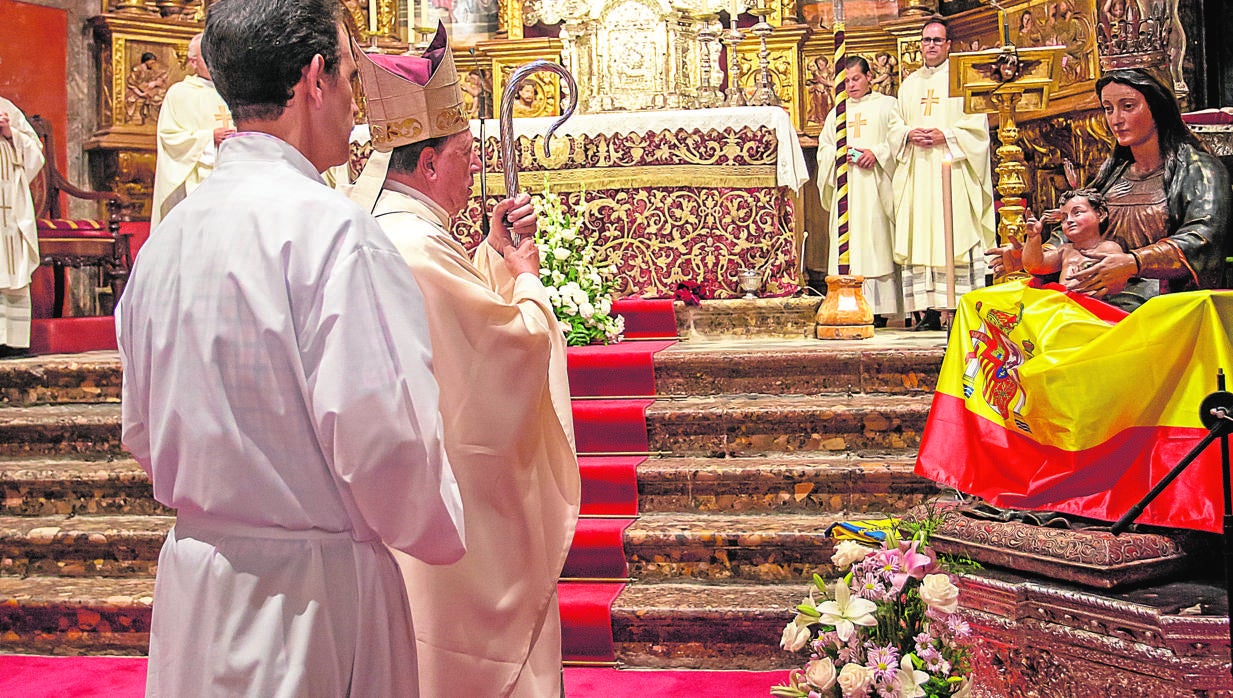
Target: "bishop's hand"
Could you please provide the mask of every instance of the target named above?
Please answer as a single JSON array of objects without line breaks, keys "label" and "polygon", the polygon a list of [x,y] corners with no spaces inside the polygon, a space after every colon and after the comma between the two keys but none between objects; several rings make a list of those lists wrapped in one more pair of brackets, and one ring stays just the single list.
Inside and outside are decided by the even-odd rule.
[{"label": "bishop's hand", "polygon": [[538,227],[537,215],[532,204],[530,195],[523,191],[513,197],[504,199],[495,206],[491,215],[489,241],[493,248],[504,253],[505,249],[513,246],[513,234],[523,239],[533,237]]},{"label": "bishop's hand", "polygon": [[538,278],[540,270],[540,262],[539,251],[534,239],[529,236],[523,238],[520,244],[516,247],[508,244],[502,251],[505,264],[511,275],[515,277],[523,273],[529,273],[534,275]]}]

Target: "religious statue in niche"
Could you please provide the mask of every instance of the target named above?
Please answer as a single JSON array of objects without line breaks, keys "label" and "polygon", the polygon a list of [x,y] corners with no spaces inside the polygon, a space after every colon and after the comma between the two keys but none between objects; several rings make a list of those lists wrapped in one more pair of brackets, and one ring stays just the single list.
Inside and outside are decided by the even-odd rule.
[{"label": "religious statue in niche", "polygon": [[808,87],[810,99],[807,117],[808,121],[823,124],[831,108],[831,98],[835,90],[835,72],[828,57],[823,54],[814,58],[810,65],[810,81]]},{"label": "religious statue in niche", "polygon": [[162,67],[155,53],[147,51],[141,54],[139,62],[131,68],[126,79],[125,103],[128,123],[143,125],[148,121],[155,122],[160,107],[170,84],[168,70]]},{"label": "religious statue in niche", "polygon": [[870,82],[871,89],[885,95],[896,96],[898,87],[898,60],[887,51],[879,51],[870,62],[871,77]]},{"label": "religious statue in niche", "polygon": [[1063,46],[1065,50],[1062,62],[1063,68],[1060,89],[1056,96],[1063,96],[1083,89],[1079,83],[1093,79],[1096,73],[1096,61],[1095,0],[1047,0],[1043,2],[1035,2],[1005,20],[1010,25],[1009,32],[1012,43],[1021,48],[1048,46]]},{"label": "religious statue in niche", "polygon": [[[478,70],[470,70],[463,78],[461,85],[464,112],[469,119],[484,118],[489,118],[493,116],[492,112],[491,85],[485,80],[485,76]],[[485,108],[481,115],[481,104]]]},{"label": "religious statue in niche", "polygon": [[515,94],[515,100],[513,104],[513,114],[514,118],[543,116],[548,114],[548,105],[543,90],[543,86],[533,79],[527,78],[520,84]]}]

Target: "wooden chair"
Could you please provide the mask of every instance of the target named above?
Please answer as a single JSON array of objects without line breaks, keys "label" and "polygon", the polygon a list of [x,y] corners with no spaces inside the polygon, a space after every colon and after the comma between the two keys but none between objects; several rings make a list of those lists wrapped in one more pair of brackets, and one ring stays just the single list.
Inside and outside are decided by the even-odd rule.
[{"label": "wooden chair", "polygon": [[[96,266],[101,267],[104,284],[110,286],[113,304],[121,294],[131,266],[128,236],[120,232],[121,217],[129,202],[123,194],[112,192],[96,192],[80,188],[69,182],[59,169],[51,124],[41,116],[35,115],[28,120],[42,142],[46,163],[30,185],[36,213],[40,252],[43,266],[50,267],[53,283],[52,298],[33,298],[36,317],[64,317],[69,281],[65,268]],[[62,217],[60,193],[81,199],[106,202],[109,218],[105,221],[90,219],[67,219]],[[40,295],[39,284],[35,283],[34,294]]]}]

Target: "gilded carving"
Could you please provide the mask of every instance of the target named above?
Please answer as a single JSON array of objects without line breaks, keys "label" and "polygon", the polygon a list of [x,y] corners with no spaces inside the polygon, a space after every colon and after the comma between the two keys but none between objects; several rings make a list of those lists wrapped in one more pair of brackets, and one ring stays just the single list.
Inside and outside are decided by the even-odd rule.
[{"label": "gilded carving", "polygon": [[162,65],[157,54],[150,51],[143,51],[138,60],[128,71],[125,83],[125,112],[127,124],[145,125],[147,121],[152,123],[157,120],[157,115],[168,88],[170,87],[169,70]]},{"label": "gilded carving", "polygon": [[[520,137],[515,151],[529,189],[549,186],[575,211],[586,201],[582,231],[596,240],[602,263],[613,263],[620,271],[621,293],[670,295],[678,280],[692,280],[713,285],[723,298],[741,295],[735,272],[742,268],[763,268],[766,275],[765,293],[784,296],[797,290],[797,254],[793,234],[794,210],[790,193],[776,183],[777,142],[773,130],[746,127],[715,132],[665,129],[657,132],[559,136],[554,139],[551,159],[544,157],[542,137]],[[474,197],[453,231],[470,246],[479,243],[479,199]],[[497,161],[489,175],[489,207],[504,193]],[[484,149],[487,159],[494,159],[497,141],[494,137]]]}]

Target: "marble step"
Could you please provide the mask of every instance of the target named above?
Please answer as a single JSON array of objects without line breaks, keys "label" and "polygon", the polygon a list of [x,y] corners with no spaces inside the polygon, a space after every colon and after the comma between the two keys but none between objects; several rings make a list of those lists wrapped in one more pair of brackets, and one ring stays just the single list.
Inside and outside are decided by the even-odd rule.
[{"label": "marble step", "polygon": [[[944,350],[940,341],[892,330],[870,342],[821,342],[814,340],[777,340],[683,341],[657,354],[655,358],[656,387],[659,395],[881,393],[904,394],[929,393],[934,389]],[[30,357],[0,361],[0,404],[19,405],[70,403],[116,402],[120,400],[121,366],[117,351],[103,351],[80,354]]]},{"label": "marble step", "polygon": [[99,459],[90,459],[67,457],[44,457],[0,458],[0,492],[4,493],[0,505],[0,515],[19,516],[85,515],[121,514],[136,515],[174,515],[173,511],[154,501],[148,478],[134,459],[121,456]]},{"label": "marble step", "polygon": [[[806,453],[785,453],[767,457],[729,458],[650,458],[638,467],[639,504],[643,511],[759,513],[782,512],[851,512],[904,511],[937,491],[937,485],[913,474],[914,459],[897,454],[856,457]],[[0,515],[23,516],[138,514],[173,515],[173,511],[153,501],[147,476],[134,459],[117,455],[105,460],[65,457],[0,458]]]},{"label": "marble step", "polygon": [[53,355],[0,360],[0,404],[27,404],[85,402],[119,402],[121,386],[121,371],[118,353],[114,351],[100,351],[78,354]]},{"label": "marble step", "polygon": [[913,474],[915,459],[900,453],[860,457],[817,453],[783,453],[767,456],[726,458],[680,457],[649,458],[638,467],[639,509],[645,512],[679,512],[692,511],[737,513],[846,512],[852,514],[885,511],[905,511],[940,491],[933,481]]},{"label": "marble step", "polygon": [[617,660],[630,667],[653,668],[773,670],[803,666],[802,657],[780,650],[779,641],[783,628],[794,616],[793,608],[807,595],[808,582],[802,579],[783,584],[633,583],[620,593],[612,607],[613,636]]},{"label": "marble step", "polygon": [[655,355],[656,392],[662,396],[737,394],[813,395],[854,393],[931,394],[935,388],[944,352],[944,346],[905,346],[867,345],[857,342],[760,341],[756,342],[681,342]]},{"label": "marble step", "polygon": [[646,409],[646,417],[650,450],[674,455],[741,456],[802,451],[835,453],[868,450],[913,451],[918,448],[932,399],[932,395],[833,395],[797,396],[731,396],[689,397],[676,400],[658,400]]},{"label": "marble step", "polygon": [[56,655],[146,655],[148,648],[154,581],[151,577],[130,578],[14,577],[0,576],[0,653],[18,653]]},{"label": "marble step", "polygon": [[164,539],[174,522],[174,516],[52,516],[30,517],[0,516],[0,576],[119,577],[150,577],[155,573],[160,549]]},{"label": "marble step", "polygon": [[762,582],[780,582],[811,578],[814,573],[832,575],[835,571],[830,561],[836,541],[824,533],[831,523],[849,518],[842,514],[790,514],[756,515],[673,513],[644,513],[626,528],[624,535],[625,554],[630,577],[636,580],[666,582],[684,580]]},{"label": "marble step", "polygon": [[[642,515],[624,531],[623,547],[631,578],[662,581],[683,579],[779,581],[832,573],[830,558],[835,542],[823,533],[832,522],[846,518],[843,514],[791,514],[761,515],[654,513]],[[149,576],[156,572],[159,549],[175,518],[167,516],[58,516],[28,517],[0,516],[0,576],[126,577]]]},{"label": "marble step", "polygon": [[[696,397],[656,401],[646,411],[650,449],[678,455],[750,455],[789,451],[915,450],[918,446],[932,397],[928,395],[842,395],[798,396],[746,396]],[[120,454],[121,407],[117,403],[38,405],[0,408],[0,457],[78,454]]]},{"label": "marble step", "polygon": [[100,403],[96,404],[72,404],[34,405],[0,408],[0,457],[78,454],[116,454],[120,453],[121,409],[119,403]]}]

